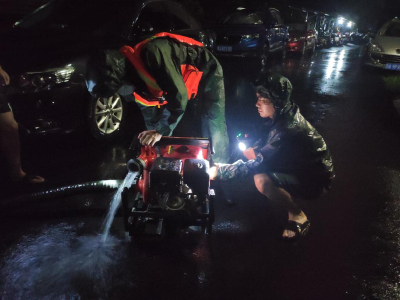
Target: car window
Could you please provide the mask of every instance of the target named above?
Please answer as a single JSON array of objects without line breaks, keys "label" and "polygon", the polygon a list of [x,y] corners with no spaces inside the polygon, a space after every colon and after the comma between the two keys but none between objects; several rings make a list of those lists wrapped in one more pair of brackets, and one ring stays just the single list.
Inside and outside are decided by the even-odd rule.
[{"label": "car window", "polygon": [[281,20],[279,14],[278,15],[277,11],[273,10],[270,10],[271,23],[272,22],[273,22],[277,24],[281,24]]},{"label": "car window", "polygon": [[281,16],[279,12],[277,11],[275,11],[276,19],[279,25],[283,24]]},{"label": "car window", "polygon": [[200,28],[200,24],[180,5],[172,2],[166,2],[165,5],[169,14],[170,19],[172,23],[173,30],[182,30],[196,28]]},{"label": "car window", "polygon": [[301,23],[305,21],[306,17],[303,11],[299,10],[289,9],[291,10],[286,10],[282,11],[282,15],[281,16],[285,22],[286,23]]},{"label": "car window", "polygon": [[381,35],[391,37],[400,37],[400,22],[392,22],[394,23],[390,23]]},{"label": "car window", "polygon": [[224,23],[227,24],[252,24],[254,25],[259,24],[263,24],[266,18],[266,14],[261,12],[250,13],[238,12],[237,12],[230,15],[225,19]]},{"label": "car window", "polygon": [[316,27],[316,16],[313,16],[309,17],[309,18],[307,22],[307,30],[314,30]]},{"label": "car window", "polygon": [[140,32],[145,33],[153,32],[170,31],[170,26],[169,21],[167,16],[167,12],[164,6],[164,3],[160,1],[151,2],[146,5],[141,11],[138,19],[135,24],[136,29]]}]

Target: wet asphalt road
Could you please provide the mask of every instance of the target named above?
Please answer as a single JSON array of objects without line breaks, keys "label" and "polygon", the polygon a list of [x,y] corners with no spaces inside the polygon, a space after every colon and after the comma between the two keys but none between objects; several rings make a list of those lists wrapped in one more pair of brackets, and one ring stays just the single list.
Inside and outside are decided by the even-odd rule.
[{"label": "wet asphalt road", "polygon": [[[400,299],[398,288],[400,272],[400,160],[398,156],[400,145],[400,118],[392,101],[400,98],[400,74],[362,68],[360,61],[363,47],[349,45],[319,51],[311,57],[290,56],[282,63],[275,59],[271,61],[269,67],[289,78],[294,86],[293,99],[300,107],[303,114],[323,136],[333,156],[336,176],[332,190],[316,201],[303,201],[299,203],[311,221],[311,230],[306,240],[296,245],[283,243],[279,238],[285,224],[286,214],[256,191],[250,179],[235,185],[232,196],[236,205],[232,208],[217,200],[214,233],[210,236],[204,236],[195,231],[183,230],[169,239],[130,240],[124,236],[121,214],[117,215],[112,227],[109,246],[92,253],[112,196],[111,191],[54,197],[44,201],[11,201],[10,197],[31,191],[1,185],[3,201],[0,220],[1,286],[0,299],[308,299]],[[27,169],[34,170],[47,178],[46,188],[104,179],[124,179],[127,150],[132,136],[141,130],[140,126],[134,126],[123,141],[110,145],[94,143],[82,132],[70,136],[35,140],[23,137],[23,161]],[[226,79],[228,130],[232,138],[258,117],[252,84],[258,72],[257,67],[244,62],[222,61]]]}]

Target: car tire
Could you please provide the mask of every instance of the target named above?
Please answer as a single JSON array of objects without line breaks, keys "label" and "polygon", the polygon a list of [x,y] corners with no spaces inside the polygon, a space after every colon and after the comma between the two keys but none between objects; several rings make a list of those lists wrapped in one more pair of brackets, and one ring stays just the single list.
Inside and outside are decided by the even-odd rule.
[{"label": "car tire", "polygon": [[88,125],[91,134],[96,140],[105,141],[111,141],[121,136],[122,129],[126,123],[127,103],[117,94],[112,95],[114,96],[108,98],[92,97],[89,102]]}]

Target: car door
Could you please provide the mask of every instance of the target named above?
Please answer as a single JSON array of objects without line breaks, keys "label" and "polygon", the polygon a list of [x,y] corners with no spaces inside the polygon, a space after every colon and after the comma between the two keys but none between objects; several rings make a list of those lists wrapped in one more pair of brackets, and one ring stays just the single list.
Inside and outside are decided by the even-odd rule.
[{"label": "car door", "polygon": [[273,9],[271,12],[271,13],[276,21],[275,29],[276,35],[276,46],[277,48],[281,48],[285,42],[288,33],[287,26],[284,25],[283,22],[282,18],[278,10]]}]

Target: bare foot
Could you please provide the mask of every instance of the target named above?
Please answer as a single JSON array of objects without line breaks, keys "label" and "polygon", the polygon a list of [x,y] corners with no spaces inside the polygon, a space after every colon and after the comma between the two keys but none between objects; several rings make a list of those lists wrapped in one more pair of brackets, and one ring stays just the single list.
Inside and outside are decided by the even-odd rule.
[{"label": "bare foot", "polygon": [[24,182],[30,184],[35,184],[42,183],[46,180],[42,177],[37,175],[33,175],[27,174],[23,171],[22,171],[15,175],[13,175],[11,176],[11,180],[16,183],[22,183]]},{"label": "bare foot", "polygon": [[[302,224],[307,221],[307,217],[302,210],[301,213],[297,215],[295,215],[289,212],[288,216],[289,214],[288,220],[290,221],[294,221],[298,223]],[[282,236],[284,238],[291,238],[295,237],[296,233],[290,230],[287,230],[285,229]]]}]

